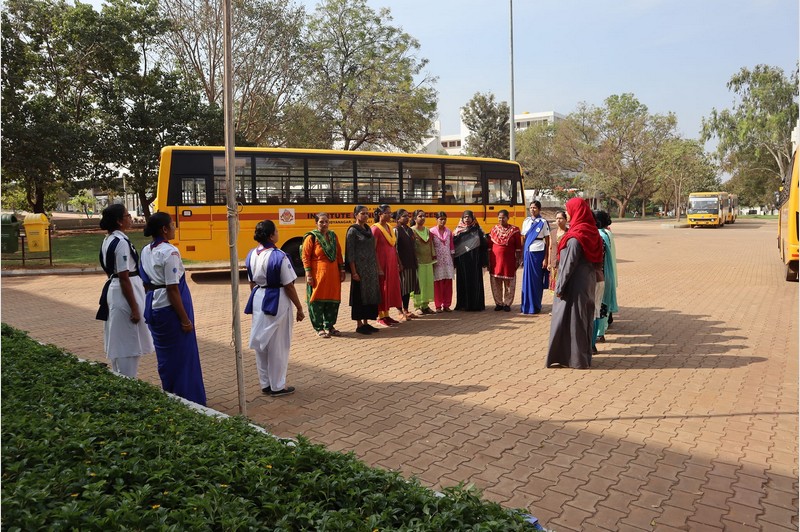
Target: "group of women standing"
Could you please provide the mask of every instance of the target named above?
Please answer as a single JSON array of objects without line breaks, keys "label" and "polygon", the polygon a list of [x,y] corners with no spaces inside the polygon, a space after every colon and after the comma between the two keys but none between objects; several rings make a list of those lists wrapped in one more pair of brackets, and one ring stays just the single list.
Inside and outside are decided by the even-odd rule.
[{"label": "group of women standing", "polygon": [[[367,322],[372,319],[384,327],[392,327],[421,315],[450,311],[452,296],[452,281],[454,244],[452,234],[446,227],[446,215],[442,212],[437,215],[437,227],[430,231],[426,226],[426,213],[420,209],[411,214],[403,208],[394,213],[389,205],[380,205],[373,213],[374,225],[368,227],[369,209],[360,205],[354,209],[355,223],[347,230],[344,262],[352,277],[350,296],[351,318],[357,322],[356,333],[371,334],[380,330]],[[410,302],[413,298],[417,314],[410,312]],[[398,320],[390,316],[391,309],[397,309]],[[435,309],[430,309],[430,303],[434,303]]]},{"label": "group of women standing", "polygon": [[610,313],[617,311],[616,290],[616,263],[612,237],[608,227],[611,223],[610,217],[603,210],[593,213],[587,201],[581,198],[573,198],[566,203],[566,210],[569,226],[558,239],[555,256],[556,264],[550,340],[546,363],[547,367],[562,366],[580,369],[590,368],[597,337],[605,333]]},{"label": "group of women standing", "polygon": [[[434,228],[426,228],[426,214],[382,205],[372,213],[375,224],[368,226],[369,208],[359,205],[354,210],[354,222],[346,232],[344,252],[325,212],[316,215],[316,228],[305,235],[301,255],[307,277],[306,300],[312,326],[321,339],[342,335],[336,326],[345,271],[351,272],[349,303],[357,334],[370,335],[380,330],[368,322],[374,321],[387,328],[423,315],[451,311],[454,275],[456,280],[456,310],[484,311],[483,269],[488,267],[496,311],[509,311],[514,299],[517,269],[523,265],[522,313],[540,314],[543,289],[548,286],[555,291],[547,366],[590,367],[595,341],[602,341],[618,307],[616,297],[616,258],[610,218],[603,210],[593,214],[586,200],[573,197],[557,215],[553,246],[549,225],[540,215],[540,204],[534,201],[521,229],[508,223],[509,212],[499,211],[498,222],[486,236],[471,211],[465,211],[454,232],[446,228],[447,214],[438,211]],[[100,263],[108,278],[102,293],[97,318],[104,321],[105,349],[115,371],[132,378],[137,376],[139,357],[155,350],[163,389],[205,406],[206,398],[195,331],[193,305],[179,251],[168,241],[175,237],[175,226],[168,213],[152,214],[143,233],[153,238],[139,256],[125,233],[131,228],[131,217],[123,205],[112,205],[103,211],[100,227],[108,231],[100,252]],[[295,387],[285,386],[293,323],[306,318],[293,282],[297,278],[289,257],[276,247],[279,232],[271,220],[258,223],[254,237],[258,244],[245,259],[252,292],[244,312],[253,316],[249,346],[254,349],[262,393],[274,396],[291,394]],[[397,319],[390,317],[390,309],[398,309]],[[413,297],[416,313],[408,308]]]}]

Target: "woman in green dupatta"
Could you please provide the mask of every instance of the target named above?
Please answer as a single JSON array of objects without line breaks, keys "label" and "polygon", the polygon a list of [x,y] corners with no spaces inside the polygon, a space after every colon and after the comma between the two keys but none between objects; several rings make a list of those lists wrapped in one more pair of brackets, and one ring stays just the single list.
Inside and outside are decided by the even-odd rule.
[{"label": "woman in green dupatta", "polygon": [[327,213],[315,214],[317,228],[305,234],[301,254],[307,281],[306,294],[310,320],[319,337],[328,338],[342,334],[335,328],[341,299],[341,285],[345,277],[344,263],[341,248],[335,233],[329,230],[329,217]]},{"label": "woman in green dupatta", "polygon": [[414,218],[415,251],[418,267],[417,273],[419,290],[413,294],[415,309],[422,314],[434,314],[434,311],[428,306],[434,299],[434,283],[433,266],[436,261],[436,256],[435,251],[429,230],[425,226],[426,216],[425,211],[420,209],[414,212]]}]

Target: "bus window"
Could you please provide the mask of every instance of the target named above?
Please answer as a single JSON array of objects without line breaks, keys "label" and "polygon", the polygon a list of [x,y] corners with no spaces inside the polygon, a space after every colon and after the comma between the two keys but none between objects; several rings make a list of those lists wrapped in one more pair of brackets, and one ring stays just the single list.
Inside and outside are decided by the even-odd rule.
[{"label": "bus window", "polygon": [[[251,159],[250,157],[236,157],[234,167],[236,195],[237,202],[250,205],[253,201]],[[216,156],[213,158],[214,176],[214,202],[217,204],[227,204],[227,189],[225,157]]]},{"label": "bus window", "polygon": [[441,164],[437,163],[403,163],[403,201],[417,203],[437,203],[441,201]]},{"label": "bus window", "polygon": [[487,179],[488,197],[488,204],[508,204],[512,203],[512,182],[511,178],[502,178],[492,177]]},{"label": "bus window", "polygon": [[353,178],[353,164],[352,160],[334,159],[308,159],[308,166],[308,199],[310,203],[341,203],[341,198],[334,199],[334,190],[338,195],[342,188],[352,188]]},{"label": "bus window", "polygon": [[395,161],[386,161],[358,160],[357,167],[356,189],[358,194],[357,201],[364,203],[397,203],[400,198],[399,163]]},{"label": "bus window", "polygon": [[201,205],[207,203],[206,192],[206,179],[199,177],[181,177],[181,203],[187,205]]},{"label": "bus window", "polygon": [[471,164],[445,164],[445,189],[446,193],[452,192],[454,199],[454,203],[463,203],[467,204],[482,203],[483,199],[483,193],[481,183],[481,174],[479,165]]},{"label": "bus window", "polygon": [[304,178],[304,160],[300,158],[272,157],[255,157],[255,170],[256,202],[263,204],[280,204],[292,202],[293,196],[293,191],[298,190],[302,191],[305,187]]}]

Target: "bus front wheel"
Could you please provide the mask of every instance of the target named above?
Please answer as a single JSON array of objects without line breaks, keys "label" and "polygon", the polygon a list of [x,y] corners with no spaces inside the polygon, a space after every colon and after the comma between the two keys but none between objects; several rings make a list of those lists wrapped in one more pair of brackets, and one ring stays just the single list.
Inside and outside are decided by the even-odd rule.
[{"label": "bus front wheel", "polygon": [[290,259],[294,268],[295,272],[298,277],[303,277],[305,274],[300,252],[302,243],[301,239],[293,239],[284,244],[282,249],[288,256]]}]

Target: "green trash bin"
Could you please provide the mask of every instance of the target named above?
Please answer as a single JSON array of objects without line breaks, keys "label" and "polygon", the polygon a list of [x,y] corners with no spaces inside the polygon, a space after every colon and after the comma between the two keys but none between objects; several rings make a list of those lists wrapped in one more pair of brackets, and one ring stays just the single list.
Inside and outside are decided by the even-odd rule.
[{"label": "green trash bin", "polygon": [[49,241],[49,220],[45,214],[40,213],[36,214],[27,214],[23,222],[25,230],[28,248],[28,252],[48,252],[50,248]]},{"label": "green trash bin", "polygon": [[20,232],[19,223],[16,217],[12,214],[3,214],[0,218],[0,251],[3,253],[16,253],[19,249],[19,240]]}]

